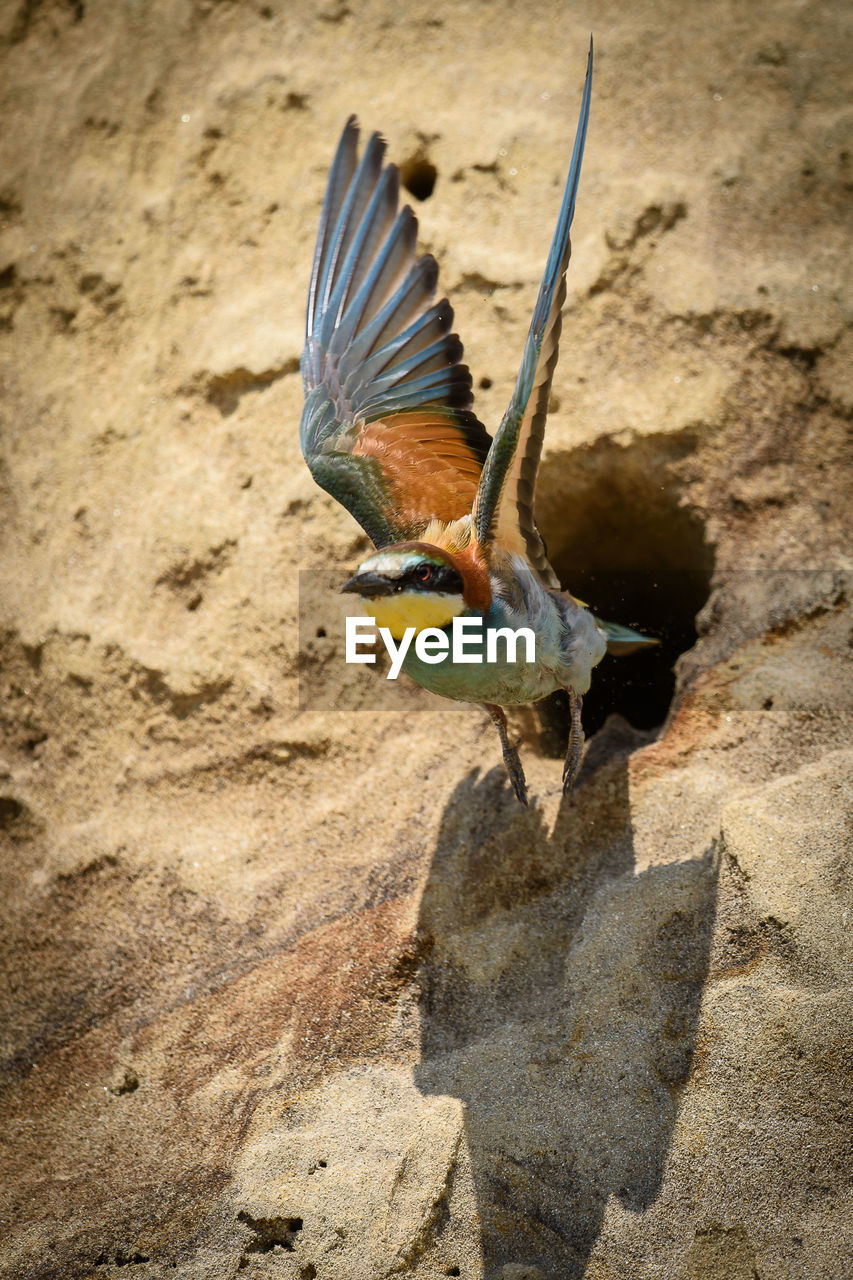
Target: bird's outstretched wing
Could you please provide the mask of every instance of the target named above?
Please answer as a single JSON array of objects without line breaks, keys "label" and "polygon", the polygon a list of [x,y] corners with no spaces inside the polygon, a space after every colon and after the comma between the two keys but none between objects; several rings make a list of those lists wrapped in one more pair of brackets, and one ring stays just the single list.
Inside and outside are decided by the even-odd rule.
[{"label": "bird's outstretched wing", "polygon": [[571,252],[570,235],[588,121],[592,78],[593,48],[591,39],[580,116],[557,225],[548,257],[512,398],[493,442],[484,467],[475,504],[473,523],[477,541],[487,553],[490,542],[524,556],[547,586],[559,588],[533,517],[533,499],[552,379],[558,357],[562,305],[565,299],[565,276]]},{"label": "bird's outstretched wing", "polygon": [[383,166],[384,142],[373,133],[358,160],[358,128],[353,116],[346,124],[331,168],[319,226],[307,307],[306,342],[301,363],[306,398],[299,431],[302,449],[315,480],[350,511],[378,547],[416,537],[432,519],[452,521],[470,513],[491,438],[472,412],[471,375],[462,361],[462,345],[452,329],[453,312],[447,300],[434,302],[438,270],[431,255],[415,256],[417,222],[409,206],[398,210],[399,178],[395,165]]}]

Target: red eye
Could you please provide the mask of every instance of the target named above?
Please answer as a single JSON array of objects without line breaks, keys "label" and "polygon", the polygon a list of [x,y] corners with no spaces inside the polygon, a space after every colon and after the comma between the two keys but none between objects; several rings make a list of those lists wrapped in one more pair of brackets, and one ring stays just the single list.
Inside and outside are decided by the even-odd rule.
[{"label": "red eye", "polygon": [[415,574],[418,581],[425,583],[429,582],[433,575],[433,571],[432,567],[426,564],[422,564],[417,567]]}]

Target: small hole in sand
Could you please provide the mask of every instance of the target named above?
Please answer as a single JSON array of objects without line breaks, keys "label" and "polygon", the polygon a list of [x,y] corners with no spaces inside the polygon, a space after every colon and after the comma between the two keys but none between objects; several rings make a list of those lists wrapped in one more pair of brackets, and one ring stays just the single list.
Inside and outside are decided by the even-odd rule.
[{"label": "small hole in sand", "polygon": [[423,152],[420,151],[399,165],[401,183],[406,190],[419,201],[423,201],[430,197],[434,190],[438,174],[436,168]]}]

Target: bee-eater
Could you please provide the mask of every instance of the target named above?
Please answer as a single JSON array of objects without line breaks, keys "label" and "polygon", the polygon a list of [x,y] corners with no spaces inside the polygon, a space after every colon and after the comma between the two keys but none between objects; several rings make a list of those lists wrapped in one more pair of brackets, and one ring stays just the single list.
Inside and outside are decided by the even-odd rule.
[{"label": "bee-eater", "polygon": [[493,440],[472,411],[472,382],[447,299],[434,302],[438,271],[432,255],[415,256],[417,222],[409,206],[398,210],[399,174],[394,164],[383,166],[384,142],[374,132],[358,160],[358,129],[354,116],[346,124],[331,167],[319,225],[307,306],[306,341],[301,363],[306,398],[299,431],[303,453],[315,480],[350,511],[377,547],[341,589],[361,597],[366,610],[397,639],[408,629],[449,629],[454,617],[480,618],[483,632],[529,628],[535,636],[535,660],[521,663],[492,650],[491,661],[424,660],[410,645],[401,668],[424,688],[452,699],[482,703],[496,724],[515,796],[526,805],[527,789],[518,751],[508,740],[504,706],[534,702],[561,688],[568,691],[572,719],[562,785],[569,790],[579,769],[582,749],[581,706],[593,669],[609,648],[622,653],[649,641],[634,631],[598,620],[561,585],[550,565],[533,517],[534,490],[559,339],[573,216],[589,115],[593,53],[591,40],[580,116],[559,215],[511,400]]}]

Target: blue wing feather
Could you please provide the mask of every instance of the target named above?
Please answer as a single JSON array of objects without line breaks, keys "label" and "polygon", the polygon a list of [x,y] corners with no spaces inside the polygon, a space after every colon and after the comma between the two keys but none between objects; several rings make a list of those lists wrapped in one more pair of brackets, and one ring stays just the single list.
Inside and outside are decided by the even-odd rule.
[{"label": "blue wing feather", "polygon": [[[452,331],[453,312],[447,300],[434,302],[438,271],[431,255],[415,256],[417,221],[408,206],[398,211],[399,177],[394,165],[383,166],[384,142],[373,133],[358,161],[358,128],[353,116],[347,121],[333,161],[322,209],[309,290],[305,345],[301,362],[306,399],[300,427],[302,450],[316,480],[347,506],[378,545],[411,535],[419,520],[425,526],[432,517],[455,519],[470,512],[490,438],[470,409],[473,400],[470,372],[462,362],[462,344]],[[465,463],[456,476],[445,454],[449,431],[465,446]],[[400,491],[410,475],[425,477],[422,494]],[[409,452],[406,464],[399,452],[404,438]]]},{"label": "blue wing feather", "polygon": [[354,171],[358,133],[355,117],[351,115],[345,126],[331,167],[321,213],[309,291],[306,322],[306,332],[309,337],[313,335],[316,317],[321,298],[325,293],[333,255],[332,248],[334,234],[341,206],[349,189]]},{"label": "blue wing feather", "polygon": [[532,506],[552,377],[557,361],[562,307],[565,297],[565,275],[571,253],[570,230],[573,218],[589,115],[592,80],[593,44],[590,38],[587,71],[575,141],[557,223],[536,302],[517,380],[510,403],[493,441],[481,478],[474,512],[474,526],[478,541],[486,547],[491,540],[526,557],[549,586],[559,586],[547,560],[545,549],[534,522]]}]

